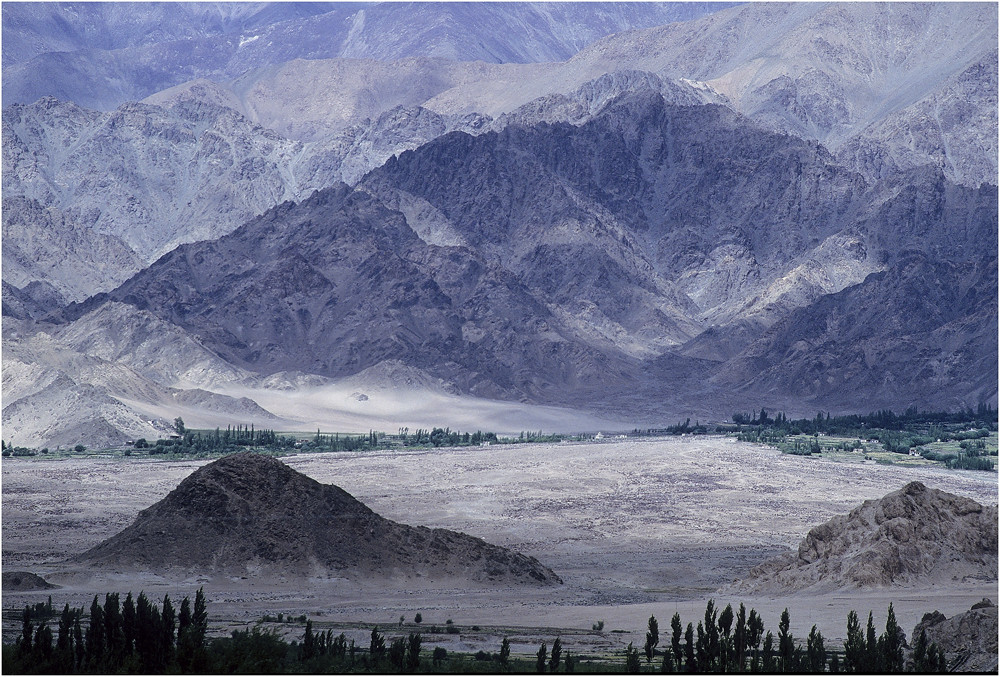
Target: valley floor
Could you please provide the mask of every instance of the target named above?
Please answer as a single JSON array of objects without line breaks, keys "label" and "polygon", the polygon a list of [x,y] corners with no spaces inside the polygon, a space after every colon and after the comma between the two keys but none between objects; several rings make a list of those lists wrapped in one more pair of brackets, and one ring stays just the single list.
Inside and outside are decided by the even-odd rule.
[{"label": "valley floor", "polygon": [[[540,642],[562,635],[565,648],[576,653],[618,651],[630,641],[641,647],[648,617],[656,614],[663,635],[674,612],[696,623],[709,599],[758,609],[768,629],[776,630],[781,609],[789,607],[794,635],[802,639],[815,622],[829,643],[843,637],[848,610],[873,611],[877,628],[884,625],[887,605],[892,601],[900,625],[908,635],[924,613],[936,609],[951,617],[986,596],[996,601],[996,581],[940,581],[922,588],[750,598],[725,589],[754,565],[797,544],[811,527],[915,481],[987,504],[997,503],[996,474],[934,468],[835,463],[818,458],[783,455],[775,449],[719,437],[685,437],[579,443],[539,444],[397,452],[305,454],[281,459],[290,466],[321,482],[337,484],[386,518],[410,524],[455,529],[534,556],[561,576],[565,584],[554,588],[489,591],[471,589],[459,582],[430,585],[413,579],[377,586],[342,580],[211,579],[200,575],[181,580],[78,571],[60,561],[118,532],[204,462],[109,458],[5,459],[3,463],[3,569],[32,571],[63,587],[50,591],[4,592],[4,639],[14,640],[19,620],[8,612],[52,595],[54,605],[86,606],[95,594],[144,590],[151,597],[180,599],[204,585],[216,633],[253,624],[265,615],[310,616],[319,628],[338,627],[366,647],[371,625],[378,624],[388,633],[421,630],[427,647],[497,651],[501,636],[510,634],[514,652],[533,653]],[[302,625],[276,624],[291,639],[301,639]],[[430,635],[431,625],[443,630],[449,618],[462,632]],[[590,628],[601,619],[606,625],[600,634]],[[412,623],[417,611],[424,617],[420,627]]]}]

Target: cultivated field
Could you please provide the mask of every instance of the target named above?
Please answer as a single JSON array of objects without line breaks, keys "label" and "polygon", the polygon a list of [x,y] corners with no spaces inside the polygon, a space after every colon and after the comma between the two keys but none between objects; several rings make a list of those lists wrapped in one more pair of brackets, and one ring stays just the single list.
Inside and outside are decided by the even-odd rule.
[{"label": "cultivated field", "polygon": [[[425,643],[458,650],[497,649],[500,634],[512,634],[515,651],[533,652],[540,638],[550,640],[560,633],[573,652],[608,650],[635,640],[641,647],[647,617],[656,614],[663,634],[676,610],[686,623],[700,619],[707,599],[756,607],[772,631],[784,606],[790,607],[794,635],[802,638],[815,622],[829,639],[843,638],[847,610],[874,611],[876,623],[883,624],[887,605],[892,600],[901,626],[908,634],[924,612],[937,609],[951,617],[985,596],[996,601],[996,583],[955,581],[919,589],[885,590],[776,598],[738,597],[724,588],[764,559],[796,545],[810,528],[914,480],[991,505],[997,502],[997,475],[935,468],[836,463],[817,458],[783,455],[773,449],[716,436],[575,443],[517,445],[402,452],[304,454],[283,459],[290,466],[322,482],[339,485],[385,517],[410,524],[455,529],[536,557],[562,577],[564,585],[554,589],[485,591],[469,589],[460,582],[430,586],[418,580],[359,586],[342,580],[288,581],[194,577],[185,581],[77,571],[59,561],[116,533],[203,463],[130,459],[5,459],[3,463],[3,568],[33,571],[64,587],[51,591],[54,604],[87,605],[95,593],[144,589],[150,597],[181,597],[205,585],[211,618],[221,620],[218,631],[255,622],[265,614],[310,615],[320,627],[343,627],[366,647],[369,625],[393,626],[421,611],[424,629],[452,618],[463,633],[426,637]],[[48,593],[4,593],[4,610],[43,600]],[[9,640],[18,630],[6,613],[3,630]],[[301,636],[301,626],[284,626],[290,637]],[[606,628],[600,635],[589,628],[602,619]]]}]

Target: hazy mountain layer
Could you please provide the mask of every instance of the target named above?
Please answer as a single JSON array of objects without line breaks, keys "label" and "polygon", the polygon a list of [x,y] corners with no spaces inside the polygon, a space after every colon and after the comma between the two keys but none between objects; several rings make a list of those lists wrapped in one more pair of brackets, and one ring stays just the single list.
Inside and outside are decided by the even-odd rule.
[{"label": "hazy mountain layer", "polygon": [[[399,150],[411,148],[452,129],[466,128],[465,120],[449,119],[422,109],[389,111],[373,122],[350,128],[314,144],[297,142],[255,125],[231,108],[204,100],[177,101],[170,109],[144,104],[127,104],[110,114],[91,111],[47,98],[29,106],[10,106],[4,110],[4,208],[5,280],[18,287],[38,278],[50,282],[73,300],[115,287],[157,256],[183,242],[218,237],[283,200],[303,197],[342,178],[355,179]],[[51,266],[52,260],[64,260],[61,267]]]},{"label": "hazy mountain layer", "polygon": [[669,81],[684,78],[768,127],[823,142],[830,150],[841,150],[873,179],[896,166],[904,169],[923,164],[939,166],[951,180],[971,185],[996,181],[995,124],[995,69],[989,70],[998,44],[996,6],[977,3],[870,4],[832,3],[748,3],[690,21],[618,33],[598,41],[562,63],[512,64],[466,63],[420,58],[394,62],[334,59],[296,60],[245,73],[231,87],[251,119],[303,138],[319,129],[335,129],[360,116],[372,117],[395,105],[420,105],[445,115],[481,114],[496,118],[540,97],[569,93],[600,76],[624,70],[649,72]]},{"label": "hazy mountain layer", "polygon": [[205,77],[225,82],[252,71],[299,59],[327,59],[340,57],[389,61],[418,56],[491,63],[521,63],[563,61],[594,40],[618,31],[691,19],[732,4],[728,3],[649,3],[645,2],[539,3],[280,3],[148,3],[140,7],[112,3],[12,5],[3,11],[4,49],[3,95],[5,103],[30,103],[46,95],[107,111],[185,81]]}]

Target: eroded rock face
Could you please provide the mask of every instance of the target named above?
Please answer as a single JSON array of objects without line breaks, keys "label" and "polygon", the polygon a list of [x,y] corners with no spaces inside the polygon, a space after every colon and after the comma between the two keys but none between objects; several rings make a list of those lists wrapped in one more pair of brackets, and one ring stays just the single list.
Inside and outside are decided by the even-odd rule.
[{"label": "eroded rock face", "polygon": [[867,501],[847,515],[837,517],[811,530],[796,551],[769,561],[753,569],[740,587],[748,591],[788,592],[806,589],[868,588],[892,586],[925,585],[954,580],[997,580],[997,507],[981,505],[970,499],[928,488],[919,482],[911,482],[901,489],[877,500]]},{"label": "eroded rock face", "polygon": [[133,525],[73,560],[107,569],[131,571],[194,571],[232,575],[332,576],[360,580],[391,578],[418,578],[429,582],[452,579],[487,585],[510,584],[550,585],[562,582],[557,575],[534,559],[455,531],[406,526],[381,517],[339,487],[321,484],[268,456],[244,453],[227,456],[196,471],[162,500],[140,513]]},{"label": "eroded rock face", "polygon": [[996,673],[998,666],[998,608],[991,600],[986,599],[976,604],[967,612],[956,615],[949,619],[937,611],[925,614],[921,621],[915,626],[912,637],[916,638],[921,631],[925,631],[928,644],[935,644],[945,652],[950,670],[962,672],[973,672]]}]

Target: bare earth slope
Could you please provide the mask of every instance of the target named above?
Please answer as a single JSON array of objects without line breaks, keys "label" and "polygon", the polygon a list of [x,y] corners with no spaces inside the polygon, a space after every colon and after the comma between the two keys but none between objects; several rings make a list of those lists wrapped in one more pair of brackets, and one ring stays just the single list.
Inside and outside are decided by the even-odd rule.
[{"label": "bare earth slope", "polygon": [[422,578],[425,582],[459,578],[482,584],[561,584],[559,577],[534,559],[452,530],[412,527],[384,519],[337,486],[321,484],[271,457],[247,453],[227,456],[196,471],[162,500],[139,514],[133,525],[74,559],[94,565],[129,570],[194,570],[235,575],[278,573],[284,576],[317,575],[364,580],[375,578]]},{"label": "bare earth slope", "polygon": [[743,591],[780,591],[784,593],[806,589],[867,588],[894,585],[925,585],[964,579],[997,580],[997,508],[981,505],[973,500],[926,487],[915,480],[880,499],[866,501],[847,515],[838,516],[810,531],[795,553],[786,554],[755,567],[742,585]]}]

